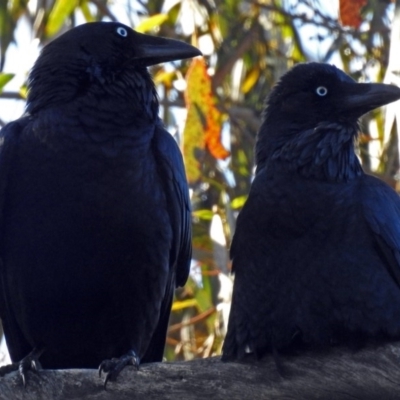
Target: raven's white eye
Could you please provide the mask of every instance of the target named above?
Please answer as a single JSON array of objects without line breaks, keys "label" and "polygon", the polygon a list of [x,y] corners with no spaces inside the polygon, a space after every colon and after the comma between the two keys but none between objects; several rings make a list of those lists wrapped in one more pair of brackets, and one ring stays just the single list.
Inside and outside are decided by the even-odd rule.
[{"label": "raven's white eye", "polygon": [[316,90],[317,95],[318,95],[322,97],[326,95],[327,95],[328,91],[328,89],[327,88],[323,86],[319,86]]},{"label": "raven's white eye", "polygon": [[116,31],[119,35],[123,37],[127,37],[128,35],[128,33],[126,29],[122,27],[118,27],[116,30]]}]

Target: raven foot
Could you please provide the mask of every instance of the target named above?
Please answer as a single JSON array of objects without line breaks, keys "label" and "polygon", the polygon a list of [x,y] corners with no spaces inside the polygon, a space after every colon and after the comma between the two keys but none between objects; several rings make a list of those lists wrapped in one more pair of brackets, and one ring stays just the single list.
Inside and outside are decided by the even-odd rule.
[{"label": "raven foot", "polygon": [[106,389],[107,383],[110,381],[115,381],[118,376],[125,366],[132,365],[139,369],[140,359],[133,350],[132,350],[119,358],[114,358],[110,360],[106,360],[102,361],[98,369],[100,378],[103,372],[107,375],[106,376],[104,382],[104,389]]},{"label": "raven foot", "polygon": [[43,348],[35,348],[32,352],[22,359],[21,361],[9,364],[0,368],[0,377],[15,371],[19,371],[20,376],[21,376],[24,388],[26,387],[27,381],[27,373],[29,370],[36,373],[42,368],[40,363],[38,359],[43,352]]}]

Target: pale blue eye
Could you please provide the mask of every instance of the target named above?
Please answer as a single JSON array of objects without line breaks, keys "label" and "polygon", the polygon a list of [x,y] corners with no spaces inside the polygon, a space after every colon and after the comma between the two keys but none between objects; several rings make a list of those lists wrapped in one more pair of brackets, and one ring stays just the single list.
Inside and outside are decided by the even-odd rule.
[{"label": "pale blue eye", "polygon": [[128,35],[128,33],[126,29],[122,27],[118,27],[116,30],[116,31],[119,35],[123,37],[127,37]]},{"label": "pale blue eye", "polygon": [[319,86],[316,90],[317,95],[321,96],[322,97],[327,95],[328,91],[328,89],[327,88],[323,86]]}]

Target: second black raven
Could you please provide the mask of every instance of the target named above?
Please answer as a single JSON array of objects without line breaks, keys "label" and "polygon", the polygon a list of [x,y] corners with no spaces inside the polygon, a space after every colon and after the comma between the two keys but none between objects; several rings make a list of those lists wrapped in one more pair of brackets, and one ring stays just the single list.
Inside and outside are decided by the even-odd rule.
[{"label": "second black raven", "polygon": [[45,46],[29,76],[29,91],[26,116],[9,124],[2,131],[3,141],[0,158],[0,313],[14,369],[19,367],[22,374],[39,360],[44,368],[98,368],[107,373],[106,381],[115,378],[125,365],[161,360],[173,294],[176,285],[183,285],[187,279],[191,255],[191,227],[190,204],[183,162],[179,148],[158,117],[158,100],[154,85],[146,67],[157,63],[197,56],[201,53],[196,48],[179,41],[139,34],[123,24],[99,22],[76,27]]},{"label": "second black raven", "polygon": [[232,306],[227,335],[223,349],[223,360],[240,359],[248,352],[260,357],[266,353],[276,354],[304,347],[326,348],[333,344],[345,344],[356,348],[371,340],[400,339],[400,198],[386,183],[372,176],[365,174],[356,155],[354,146],[358,131],[357,119],[366,112],[400,98],[400,89],[394,86],[381,84],[359,84],[334,66],[317,63],[305,63],[296,66],[281,78],[270,94],[256,146],[256,174],[248,199],[239,216],[231,250],[235,279]]}]

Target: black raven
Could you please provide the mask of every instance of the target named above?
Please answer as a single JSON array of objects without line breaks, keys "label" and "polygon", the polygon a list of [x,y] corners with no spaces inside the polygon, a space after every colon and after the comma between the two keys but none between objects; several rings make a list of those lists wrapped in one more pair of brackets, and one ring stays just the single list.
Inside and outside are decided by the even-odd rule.
[{"label": "black raven", "polygon": [[14,369],[20,369],[22,375],[39,361],[44,368],[98,368],[107,375],[105,382],[115,379],[125,365],[161,360],[174,288],[186,282],[191,256],[191,227],[190,204],[183,162],[179,149],[173,138],[163,127],[158,115],[159,104],[154,84],[146,67],[157,63],[199,56],[199,50],[183,42],[140,34],[120,23],[96,22],[76,27],[44,47],[30,74],[26,116],[9,124],[2,130],[3,142],[0,158],[0,314]]},{"label": "black raven", "polygon": [[354,148],[358,130],[357,119],[366,112],[400,98],[400,89],[391,85],[358,83],[334,66],[320,63],[304,63],[296,66],[283,76],[270,94],[256,146],[256,174],[248,199],[239,216],[231,250],[235,279],[232,305],[227,334],[223,349],[223,360],[242,359],[247,352],[258,358],[267,353],[275,355],[304,348],[328,349],[332,344],[340,344],[354,348],[373,341],[400,339],[400,198],[389,186],[380,180],[364,173]]}]

